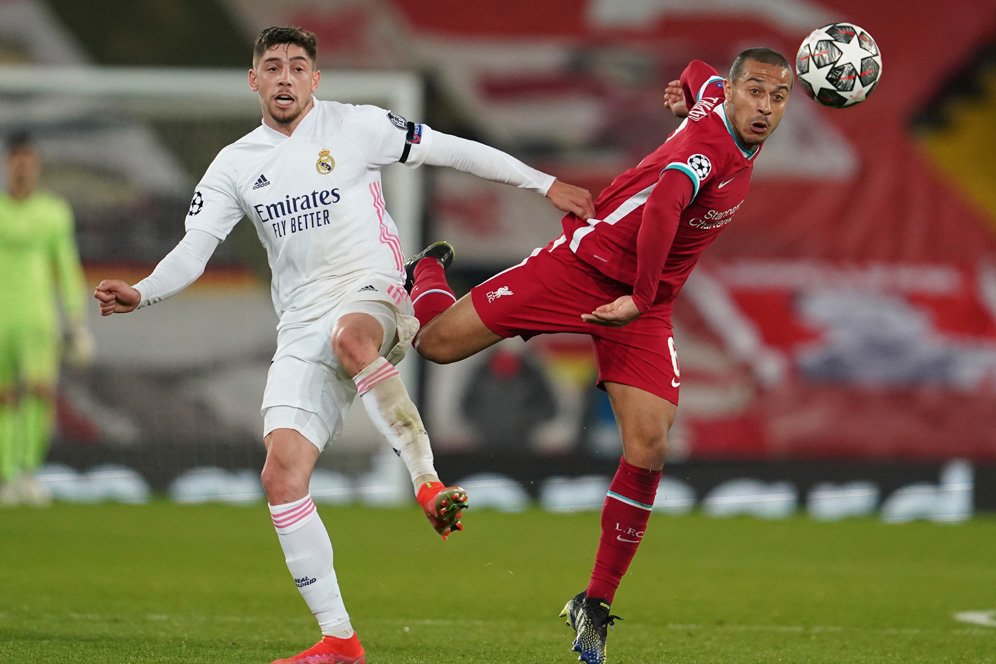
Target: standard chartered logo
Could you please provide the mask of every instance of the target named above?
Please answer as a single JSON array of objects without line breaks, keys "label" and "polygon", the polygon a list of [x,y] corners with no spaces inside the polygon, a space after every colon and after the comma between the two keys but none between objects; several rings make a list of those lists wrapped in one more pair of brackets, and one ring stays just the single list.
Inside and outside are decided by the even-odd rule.
[{"label": "standard chartered logo", "polygon": [[710,210],[700,217],[696,217],[689,220],[689,226],[706,230],[720,227],[730,223],[743,201],[742,201],[735,206],[724,211]]}]

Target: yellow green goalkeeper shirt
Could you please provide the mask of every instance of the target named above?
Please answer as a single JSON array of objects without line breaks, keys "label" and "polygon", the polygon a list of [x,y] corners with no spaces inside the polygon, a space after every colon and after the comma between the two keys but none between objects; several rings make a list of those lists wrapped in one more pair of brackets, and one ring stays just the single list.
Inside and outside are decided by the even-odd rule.
[{"label": "yellow green goalkeeper shirt", "polygon": [[60,299],[68,320],[81,323],[84,319],[85,283],[74,235],[74,219],[69,205],[57,196],[39,192],[19,201],[4,193],[0,195],[0,317],[4,326],[58,324],[58,306]]}]

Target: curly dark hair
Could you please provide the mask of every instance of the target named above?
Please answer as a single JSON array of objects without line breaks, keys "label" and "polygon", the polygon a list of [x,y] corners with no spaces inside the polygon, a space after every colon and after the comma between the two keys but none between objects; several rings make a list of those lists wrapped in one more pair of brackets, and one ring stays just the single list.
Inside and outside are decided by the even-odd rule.
[{"label": "curly dark hair", "polygon": [[277,45],[292,44],[300,46],[305,50],[313,65],[317,65],[317,36],[312,32],[295,26],[274,26],[263,29],[256,38],[253,50],[253,65],[255,66],[262,54]]}]

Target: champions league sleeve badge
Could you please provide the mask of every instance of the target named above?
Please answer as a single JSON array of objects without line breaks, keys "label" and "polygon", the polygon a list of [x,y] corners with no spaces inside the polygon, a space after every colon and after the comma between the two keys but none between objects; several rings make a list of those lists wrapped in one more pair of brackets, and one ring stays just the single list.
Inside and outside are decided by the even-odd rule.
[{"label": "champions league sleeve badge", "polygon": [[316,170],[319,174],[326,175],[332,172],[335,166],[335,162],[328,149],[322,149],[315,164]]},{"label": "champions league sleeve badge", "polygon": [[204,199],[202,194],[199,190],[195,192],[190,204],[188,211],[188,216],[195,216],[200,213],[204,206]]},{"label": "champions league sleeve badge", "polygon": [[701,181],[705,179],[712,170],[712,165],[709,158],[702,154],[693,154],[687,159],[687,164]]},{"label": "champions league sleeve badge", "polygon": [[388,111],[387,116],[391,123],[398,128],[403,130],[407,129],[408,122],[405,118],[390,111]]}]

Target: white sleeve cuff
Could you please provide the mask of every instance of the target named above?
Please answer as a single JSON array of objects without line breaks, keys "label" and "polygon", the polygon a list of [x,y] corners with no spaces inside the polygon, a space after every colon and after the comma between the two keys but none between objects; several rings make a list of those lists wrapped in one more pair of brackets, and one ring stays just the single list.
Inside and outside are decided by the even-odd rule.
[{"label": "white sleeve cuff", "polygon": [[192,229],[187,231],[178,245],[161,261],[150,275],[132,286],[140,292],[141,300],[138,308],[149,306],[178,293],[194,282],[203,274],[206,264],[221,241],[208,232]]}]

